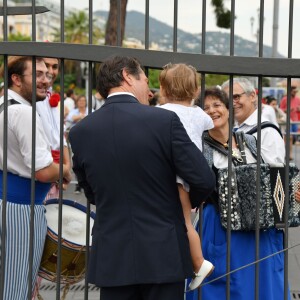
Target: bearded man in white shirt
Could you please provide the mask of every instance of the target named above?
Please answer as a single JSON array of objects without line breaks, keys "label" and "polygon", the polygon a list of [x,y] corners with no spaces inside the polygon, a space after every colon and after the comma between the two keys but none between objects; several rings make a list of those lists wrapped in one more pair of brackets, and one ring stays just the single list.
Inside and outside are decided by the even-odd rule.
[{"label": "bearded man in white shirt", "polygon": [[[28,298],[33,289],[42,256],[47,229],[47,225],[43,201],[50,188],[51,183],[59,180],[59,166],[53,162],[49,144],[44,131],[40,117],[36,113],[35,154],[35,175],[34,223],[33,241],[32,290],[28,289],[29,250],[30,246],[31,208],[31,184],[32,162],[32,117],[33,112],[32,107],[33,95],[35,94],[36,101],[41,101],[46,98],[47,89],[52,78],[42,58],[36,58],[35,74],[33,74],[32,58],[23,56],[10,56],[8,60],[8,84],[7,99],[8,103],[7,112],[7,127],[4,131],[4,125],[0,127],[0,212],[2,216],[3,199],[6,199],[6,226],[5,261],[3,299],[18,300]],[[4,124],[4,98],[0,98],[0,124]],[[67,182],[71,180],[68,170],[64,166],[62,175]],[[6,193],[3,194],[3,174],[7,174],[6,187]],[[32,90],[32,77],[36,78],[36,91]],[[2,155],[7,146],[7,158]],[[7,138],[7,145],[3,143],[5,134]],[[0,76],[5,74],[3,67],[0,72]],[[0,231],[2,231],[2,223],[0,223]]]}]

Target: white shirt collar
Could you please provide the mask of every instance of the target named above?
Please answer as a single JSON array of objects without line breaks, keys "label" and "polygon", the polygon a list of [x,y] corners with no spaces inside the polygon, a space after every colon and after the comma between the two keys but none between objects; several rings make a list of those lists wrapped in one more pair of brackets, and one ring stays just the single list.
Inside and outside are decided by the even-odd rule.
[{"label": "white shirt collar", "polygon": [[8,89],[8,99],[13,99],[23,104],[27,105],[32,106],[30,102],[25,99],[20,95],[14,91],[10,89]]},{"label": "white shirt collar", "polygon": [[109,98],[113,96],[120,95],[130,95],[134,97],[135,97],[132,93],[126,92],[115,92],[111,94],[109,94],[107,98]]},{"label": "white shirt collar", "polygon": [[[258,110],[256,109],[245,121],[240,124],[235,123],[235,124],[234,128],[240,128],[245,126],[252,127],[256,126],[258,122]],[[262,116],[261,121],[261,122],[268,121],[267,119]]]}]

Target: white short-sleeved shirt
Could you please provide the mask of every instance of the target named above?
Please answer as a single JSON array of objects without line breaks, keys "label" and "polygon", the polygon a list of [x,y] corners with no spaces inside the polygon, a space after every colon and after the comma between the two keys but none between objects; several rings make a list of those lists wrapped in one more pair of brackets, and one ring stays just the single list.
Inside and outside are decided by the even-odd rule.
[{"label": "white short-sleeved shirt", "polygon": [[159,107],[175,112],[177,114],[186,130],[191,140],[195,143],[198,148],[202,151],[202,135],[205,130],[212,129],[214,127],[213,122],[210,116],[203,111],[200,107],[196,106],[186,106],[179,104],[169,103],[164,104]]},{"label": "white short-sleeved shirt", "polygon": [[[261,153],[262,157],[266,163],[272,164],[285,163],[285,147],[283,138],[279,134],[276,129],[268,127],[261,130]],[[257,125],[258,119],[257,115],[258,111],[256,110],[241,124],[234,127],[239,131],[243,131],[246,133],[251,129]],[[260,122],[268,121],[263,115]],[[257,133],[254,133],[253,136],[257,137]]]},{"label": "white short-sleeved shirt", "polygon": [[[32,108],[29,102],[27,101],[18,94],[11,90],[8,90],[8,99],[13,99],[20,103],[8,107],[8,124],[7,137],[8,141],[7,148],[7,168],[9,172],[27,178],[31,177],[32,142]],[[39,115],[37,113],[36,118],[36,149],[35,172],[50,165],[53,161],[50,149],[50,145],[46,137]],[[2,125],[0,128],[0,167],[3,171],[3,139],[4,131]],[[0,115],[0,124],[3,124],[3,111]],[[0,106],[4,101],[4,97],[0,97]]]},{"label": "white short-sleeved shirt", "polygon": [[[52,150],[59,150],[60,148],[60,118],[58,105],[57,107],[51,107],[49,101],[50,96],[51,94],[51,90],[49,90],[49,94],[45,100],[44,101],[40,101],[36,103],[36,108],[38,113],[41,118],[41,119],[45,133],[50,144]],[[65,138],[64,139],[64,146],[68,146],[67,145]]]},{"label": "white short-sleeved shirt", "polygon": [[269,105],[263,104],[262,109],[262,117],[266,119],[274,124],[278,127],[279,127],[276,117],[275,109],[271,106]]},{"label": "white short-sleeved shirt", "polygon": [[75,109],[75,102],[72,98],[68,97],[64,100],[64,106],[68,108],[69,112],[74,109]]}]

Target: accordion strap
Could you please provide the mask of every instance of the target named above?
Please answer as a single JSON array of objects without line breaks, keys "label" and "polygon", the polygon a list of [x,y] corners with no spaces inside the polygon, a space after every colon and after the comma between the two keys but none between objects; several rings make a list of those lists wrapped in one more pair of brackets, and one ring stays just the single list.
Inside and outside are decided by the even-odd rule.
[{"label": "accordion strap", "polygon": [[[217,142],[212,138],[210,136],[208,133],[208,131],[205,131],[203,134],[203,139],[205,143],[222,154],[226,156],[229,156],[229,150],[223,147]],[[232,160],[235,166],[236,165],[240,165],[241,163],[236,157],[232,156]]]},{"label": "accordion strap", "polygon": [[236,140],[236,141],[238,148],[240,151],[243,162],[243,164],[247,164],[245,149],[245,144],[244,133],[242,132],[236,132],[234,133]]},{"label": "accordion strap", "polygon": [[[8,105],[7,103],[8,106],[16,104],[22,104],[17,101],[13,99],[8,99],[8,103],[7,101]],[[3,102],[0,106],[0,112],[1,114],[4,109],[4,104]]]}]

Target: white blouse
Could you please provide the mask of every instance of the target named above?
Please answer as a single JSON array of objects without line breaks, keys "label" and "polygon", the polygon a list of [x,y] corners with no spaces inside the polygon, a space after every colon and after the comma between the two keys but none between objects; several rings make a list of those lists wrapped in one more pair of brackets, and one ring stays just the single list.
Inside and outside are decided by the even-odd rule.
[{"label": "white blouse", "polygon": [[[216,150],[213,150],[213,161],[214,165],[217,169],[226,168],[228,167],[228,157]],[[245,151],[247,163],[255,163],[256,161],[256,160],[253,156],[250,151],[247,147],[245,147]],[[240,151],[237,149],[233,149],[238,152],[240,156]]]}]

